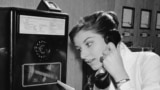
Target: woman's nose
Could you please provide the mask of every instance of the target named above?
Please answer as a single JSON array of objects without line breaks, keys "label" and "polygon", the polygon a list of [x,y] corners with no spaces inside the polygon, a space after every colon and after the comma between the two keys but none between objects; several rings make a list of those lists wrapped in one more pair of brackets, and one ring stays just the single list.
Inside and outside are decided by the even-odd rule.
[{"label": "woman's nose", "polygon": [[87,50],[81,50],[81,51],[80,55],[81,59],[86,59],[88,57],[89,53]]}]

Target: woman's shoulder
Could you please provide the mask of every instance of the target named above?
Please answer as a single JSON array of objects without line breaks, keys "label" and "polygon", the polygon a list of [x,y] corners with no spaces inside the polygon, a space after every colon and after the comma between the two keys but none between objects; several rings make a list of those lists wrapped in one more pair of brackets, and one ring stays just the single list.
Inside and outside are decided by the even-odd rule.
[{"label": "woman's shoulder", "polygon": [[140,56],[147,59],[152,58],[160,58],[159,55],[154,52],[148,51],[141,51],[143,52],[139,52]]},{"label": "woman's shoulder", "polygon": [[146,52],[135,52],[137,53],[139,58],[138,59],[138,60],[141,64],[142,65],[157,64],[160,64],[160,56],[157,54],[153,52],[149,51],[144,51]]}]

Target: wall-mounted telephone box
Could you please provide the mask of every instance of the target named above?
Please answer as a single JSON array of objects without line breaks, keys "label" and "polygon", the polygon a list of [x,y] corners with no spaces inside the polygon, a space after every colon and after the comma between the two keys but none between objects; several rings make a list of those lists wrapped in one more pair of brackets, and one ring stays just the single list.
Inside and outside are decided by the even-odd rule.
[{"label": "wall-mounted telephone box", "polygon": [[38,10],[34,10],[18,8],[4,7],[5,8],[0,8],[0,90],[59,90],[61,89],[56,83],[57,80],[62,80],[60,81],[66,82],[66,72],[67,52],[67,38],[68,24],[68,20],[69,18],[67,14],[55,12],[47,12]]}]

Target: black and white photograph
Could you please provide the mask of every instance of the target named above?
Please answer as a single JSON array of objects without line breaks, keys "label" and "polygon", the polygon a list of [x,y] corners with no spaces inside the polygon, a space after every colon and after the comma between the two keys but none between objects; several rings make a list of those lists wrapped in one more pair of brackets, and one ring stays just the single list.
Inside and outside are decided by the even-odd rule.
[{"label": "black and white photograph", "polygon": [[125,28],[134,28],[134,18],[135,14],[134,16],[135,12],[135,9],[131,7],[127,7],[125,6],[123,7],[122,16],[122,27]]},{"label": "black and white photograph", "polygon": [[160,30],[160,11],[157,11],[156,18],[156,27],[155,25],[156,28],[154,29],[159,30]]},{"label": "black and white photograph", "polygon": [[143,9],[141,11],[141,15],[140,28],[143,29],[149,29],[151,25],[151,10]]},{"label": "black and white photograph", "polygon": [[160,90],[160,0],[0,0],[0,90]]}]

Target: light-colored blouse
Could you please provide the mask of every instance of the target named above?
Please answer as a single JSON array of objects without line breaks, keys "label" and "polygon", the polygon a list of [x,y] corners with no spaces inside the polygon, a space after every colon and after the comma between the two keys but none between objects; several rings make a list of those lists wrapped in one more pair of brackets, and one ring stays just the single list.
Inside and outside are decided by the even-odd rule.
[{"label": "light-colored blouse", "polygon": [[[131,80],[126,83],[125,83],[120,86],[120,90],[160,90],[160,57],[156,54],[152,52],[133,52],[123,43],[121,43],[120,46],[120,52],[123,60],[122,60],[126,71],[128,74],[130,79]],[[109,87],[104,90],[116,90],[113,85],[113,83],[111,83]],[[101,90],[103,89],[99,89],[94,86],[94,90]]]}]

